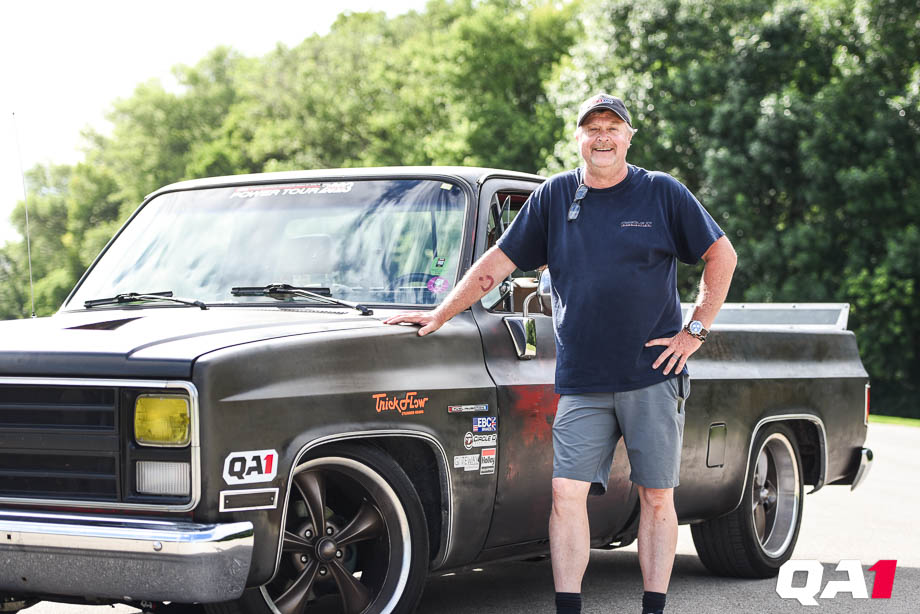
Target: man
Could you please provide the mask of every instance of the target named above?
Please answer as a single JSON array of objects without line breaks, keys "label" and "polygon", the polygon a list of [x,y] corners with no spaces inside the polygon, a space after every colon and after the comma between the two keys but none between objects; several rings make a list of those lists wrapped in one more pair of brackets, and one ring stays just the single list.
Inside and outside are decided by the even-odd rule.
[{"label": "man", "polygon": [[[627,164],[626,155],[635,131],[628,111],[621,99],[601,93],[580,106],[575,137],[585,167],[553,176],[534,192],[499,242],[479,259],[445,301],[435,311],[400,314],[385,321],[389,324],[408,322],[422,324],[419,335],[429,334],[491,290],[488,280],[504,280],[514,269],[533,270],[547,263],[553,279],[553,311],[557,345],[556,392],[561,395],[553,427],[554,454],[553,497],[549,534],[558,614],[581,612],[581,581],[588,562],[590,537],[586,507],[587,495],[604,493],[616,443],[623,435],[632,470],[630,478],[638,486],[640,505],[638,548],[644,587],[642,614],[662,612],[676,549],[677,523],[672,491],[678,484],[684,418],[683,404],[690,390],[684,363],[700,347],[727,294],[736,261],[735,252],[722,231],[687,188],[666,173],[652,172]],[[701,258],[706,262],[697,300],[687,326],[683,328],[676,284],[676,259],[693,264]]]}]

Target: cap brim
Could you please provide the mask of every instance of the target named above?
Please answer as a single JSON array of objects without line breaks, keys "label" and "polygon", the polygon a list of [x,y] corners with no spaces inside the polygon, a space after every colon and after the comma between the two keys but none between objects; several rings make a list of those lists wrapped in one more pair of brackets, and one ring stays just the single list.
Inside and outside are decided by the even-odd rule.
[{"label": "cap brim", "polygon": [[624,117],[622,113],[610,104],[606,103],[600,103],[592,107],[583,113],[579,119],[577,126],[579,126],[583,124],[586,118],[596,111],[604,110],[613,112],[616,115],[624,122],[631,126],[630,120],[626,117]]}]

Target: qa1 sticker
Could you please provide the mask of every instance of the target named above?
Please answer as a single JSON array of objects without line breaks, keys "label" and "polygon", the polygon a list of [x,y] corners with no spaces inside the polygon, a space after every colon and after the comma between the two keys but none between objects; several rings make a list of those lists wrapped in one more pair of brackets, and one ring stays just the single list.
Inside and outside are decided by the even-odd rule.
[{"label": "qa1 sticker", "polygon": [[223,474],[223,478],[228,485],[232,485],[268,482],[274,479],[277,474],[277,452],[273,450],[256,450],[252,451],[231,452],[225,459]]},{"label": "qa1 sticker", "polygon": [[440,294],[446,292],[450,289],[450,283],[444,278],[440,276],[435,276],[428,280],[427,285],[428,290],[435,294]]}]

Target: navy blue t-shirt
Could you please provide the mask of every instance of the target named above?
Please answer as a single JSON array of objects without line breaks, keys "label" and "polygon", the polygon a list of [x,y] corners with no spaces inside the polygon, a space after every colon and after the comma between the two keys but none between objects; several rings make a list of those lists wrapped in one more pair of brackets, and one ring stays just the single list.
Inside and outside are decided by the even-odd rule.
[{"label": "navy blue t-shirt", "polygon": [[648,340],[677,335],[683,323],[676,283],[676,260],[694,265],[712,244],[724,233],[689,190],[670,175],[629,165],[627,177],[612,188],[589,189],[576,220],[567,222],[567,214],[583,174],[582,168],[552,176],[533,193],[505,233],[498,240],[499,248],[522,270],[533,270],[547,263],[553,282],[553,316],[557,352],[555,390],[560,394],[627,391],[653,385],[677,374],[663,376],[664,365],[653,370],[651,366],[665,346],[644,347]]}]

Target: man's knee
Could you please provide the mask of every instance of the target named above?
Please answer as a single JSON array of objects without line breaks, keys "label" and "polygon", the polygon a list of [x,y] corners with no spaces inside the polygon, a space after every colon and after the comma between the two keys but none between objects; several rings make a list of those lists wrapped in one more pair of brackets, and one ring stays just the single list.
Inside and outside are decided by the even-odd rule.
[{"label": "man's knee", "polygon": [[640,504],[644,507],[648,507],[649,509],[662,510],[666,511],[674,508],[673,496],[674,488],[648,488],[639,486]]},{"label": "man's knee", "polygon": [[568,508],[576,508],[585,506],[587,497],[591,483],[565,478],[553,478],[552,482],[553,504],[554,511],[562,511]]}]

